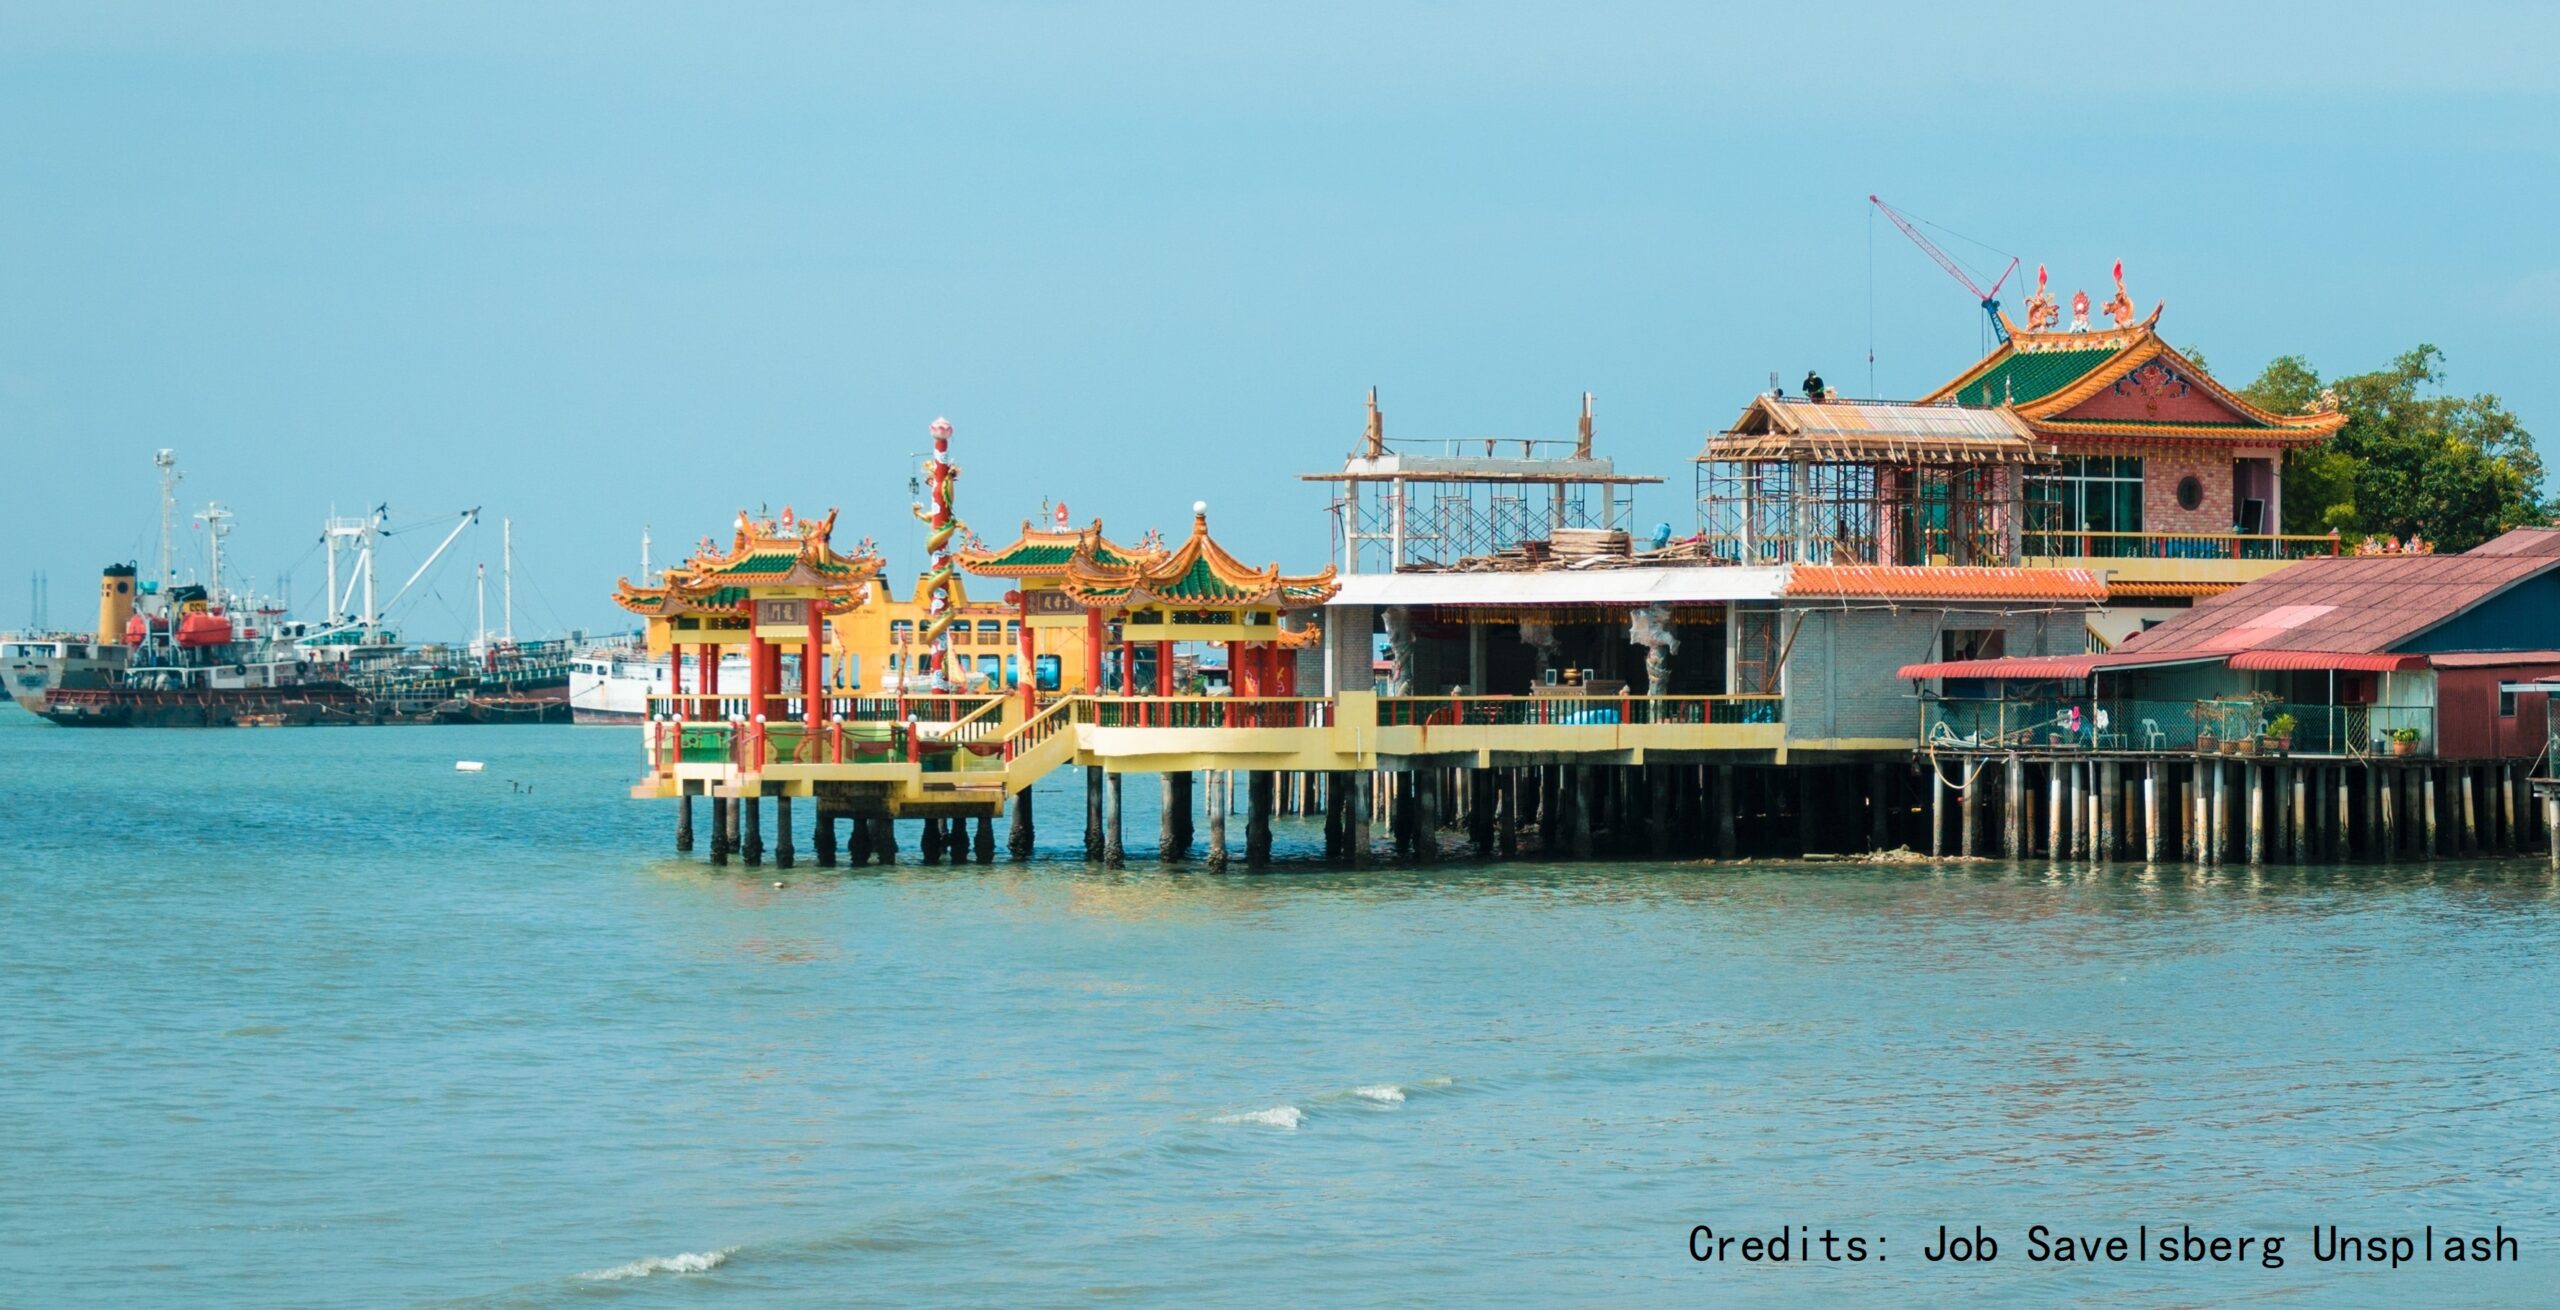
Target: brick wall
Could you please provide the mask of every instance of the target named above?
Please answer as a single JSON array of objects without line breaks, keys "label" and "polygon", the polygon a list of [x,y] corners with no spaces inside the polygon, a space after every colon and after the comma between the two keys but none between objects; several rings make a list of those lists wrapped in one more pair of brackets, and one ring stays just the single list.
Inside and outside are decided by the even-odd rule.
[{"label": "brick wall", "polygon": [[[2144,531],[2154,532],[2229,533],[2234,525],[2232,456],[2225,450],[2190,452],[2148,451],[2144,457]],[[2180,480],[2194,475],[2202,486],[2203,496],[2195,511],[2180,508],[2176,492]]]}]

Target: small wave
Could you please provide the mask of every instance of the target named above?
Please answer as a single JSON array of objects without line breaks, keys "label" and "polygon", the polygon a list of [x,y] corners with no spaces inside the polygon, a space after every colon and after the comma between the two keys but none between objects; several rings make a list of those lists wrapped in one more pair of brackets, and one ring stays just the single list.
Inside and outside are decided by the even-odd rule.
[{"label": "small wave", "polygon": [[1406,1100],[1406,1094],[1403,1088],[1392,1084],[1379,1084],[1354,1088],[1354,1095],[1376,1103],[1389,1105],[1400,1104]]},{"label": "small wave", "polygon": [[1299,1128],[1304,1116],[1300,1109],[1291,1105],[1282,1105],[1262,1110],[1218,1117],[1214,1122],[1225,1124],[1254,1124],[1292,1130]]},{"label": "small wave", "polygon": [[649,1257],[610,1268],[592,1271],[578,1275],[581,1279],[593,1281],[614,1281],[643,1277],[659,1273],[692,1274],[707,1272],[722,1265],[736,1248],[732,1247],[705,1253],[682,1253],[668,1257]]}]

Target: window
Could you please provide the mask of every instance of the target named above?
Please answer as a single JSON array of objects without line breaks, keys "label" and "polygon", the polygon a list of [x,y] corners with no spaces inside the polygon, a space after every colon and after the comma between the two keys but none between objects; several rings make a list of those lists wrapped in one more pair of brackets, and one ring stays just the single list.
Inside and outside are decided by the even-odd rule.
[{"label": "window", "polygon": [[912,642],[915,631],[915,623],[910,620],[893,620],[888,627],[892,644],[900,644]]},{"label": "window", "polygon": [[1062,663],[1059,656],[1050,654],[1036,655],[1034,663],[1038,689],[1044,691],[1057,691],[1061,689]]},{"label": "window", "polygon": [[2000,629],[1951,629],[1942,633],[1943,659],[1951,660],[1999,658],[2005,651],[2005,631]]},{"label": "window", "polygon": [[1004,628],[1004,641],[1008,646],[1018,644],[1020,639],[1020,621],[1006,621]]},{"label": "window", "polygon": [[2517,696],[2515,692],[2502,688],[2499,695],[2498,708],[2499,718],[2515,718],[2517,704]]},{"label": "window", "polygon": [[2143,462],[2139,457],[2075,456],[2062,458],[2058,465],[2029,473],[2027,488],[2030,525],[2041,532],[2136,533],[2143,529]]},{"label": "window", "polygon": [[1001,640],[1005,625],[996,620],[979,620],[976,626],[979,639],[982,644],[994,644]]},{"label": "window", "polygon": [[2191,511],[2198,509],[2201,504],[2203,493],[2202,481],[2197,477],[2190,475],[2181,479],[2175,489],[2176,502],[2182,510]]}]

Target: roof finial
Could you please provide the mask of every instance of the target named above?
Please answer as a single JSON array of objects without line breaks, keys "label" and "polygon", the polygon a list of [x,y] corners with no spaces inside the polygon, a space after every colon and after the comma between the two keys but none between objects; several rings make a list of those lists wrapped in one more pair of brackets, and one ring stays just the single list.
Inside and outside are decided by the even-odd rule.
[{"label": "roof finial", "polygon": [[2123,261],[2119,259],[2113,264],[2114,294],[2101,308],[2111,317],[2118,328],[2128,328],[2134,323],[2134,308],[2125,287]]}]

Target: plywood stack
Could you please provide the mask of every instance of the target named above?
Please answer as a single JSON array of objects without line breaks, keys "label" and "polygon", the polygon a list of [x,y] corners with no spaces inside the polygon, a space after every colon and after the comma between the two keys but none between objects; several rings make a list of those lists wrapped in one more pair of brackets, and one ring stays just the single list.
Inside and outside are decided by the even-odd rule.
[{"label": "plywood stack", "polygon": [[1551,546],[1553,558],[1560,562],[1571,562],[1596,558],[1624,558],[1631,554],[1630,535],[1624,530],[1559,528],[1552,533]]}]

